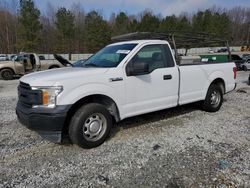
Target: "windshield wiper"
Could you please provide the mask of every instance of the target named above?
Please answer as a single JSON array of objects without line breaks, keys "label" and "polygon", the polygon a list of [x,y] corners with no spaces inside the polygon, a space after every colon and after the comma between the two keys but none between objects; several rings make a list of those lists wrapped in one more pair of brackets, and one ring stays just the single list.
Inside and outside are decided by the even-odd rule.
[{"label": "windshield wiper", "polygon": [[84,66],[89,67],[100,67],[96,64],[92,63],[87,63],[89,64],[84,64]]}]

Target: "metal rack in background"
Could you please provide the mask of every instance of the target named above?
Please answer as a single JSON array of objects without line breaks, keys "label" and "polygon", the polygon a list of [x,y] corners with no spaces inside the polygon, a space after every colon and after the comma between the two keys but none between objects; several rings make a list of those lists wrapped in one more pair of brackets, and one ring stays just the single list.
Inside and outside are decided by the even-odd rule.
[{"label": "metal rack in background", "polygon": [[215,47],[221,45],[226,46],[227,48],[229,58],[231,61],[231,54],[229,44],[227,40],[225,40],[217,38],[213,35],[203,32],[192,32],[174,31],[170,31],[165,33],[155,32],[138,32],[130,33],[112,37],[111,40],[115,42],[127,41],[132,40],[150,40],[148,39],[154,40],[152,39],[159,40],[164,40],[168,41],[174,50],[175,52],[175,57],[177,62],[179,62],[179,55],[177,51],[177,49],[184,48],[185,50],[185,55],[187,55],[187,53],[188,49],[192,48],[205,47],[203,46]]}]

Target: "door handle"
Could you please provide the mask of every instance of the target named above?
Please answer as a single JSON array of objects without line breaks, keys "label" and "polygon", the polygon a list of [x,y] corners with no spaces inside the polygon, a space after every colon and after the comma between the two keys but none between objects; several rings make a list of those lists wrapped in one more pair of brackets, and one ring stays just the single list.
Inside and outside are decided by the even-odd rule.
[{"label": "door handle", "polygon": [[172,75],[164,75],[163,78],[164,80],[168,80],[172,79]]}]

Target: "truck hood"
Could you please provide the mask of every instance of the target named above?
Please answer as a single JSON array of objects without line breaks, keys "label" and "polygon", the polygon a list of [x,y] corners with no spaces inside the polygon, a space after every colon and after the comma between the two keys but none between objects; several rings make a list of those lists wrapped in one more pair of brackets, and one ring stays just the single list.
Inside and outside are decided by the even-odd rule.
[{"label": "truck hood", "polygon": [[105,73],[108,69],[109,68],[92,68],[74,67],[69,67],[65,68],[62,68],[49,70],[33,73],[24,76],[19,80],[21,81],[29,84],[32,86],[53,86],[58,84],[56,83],[60,83],[64,80],[68,80],[76,78],[88,78],[88,77],[97,75]]}]

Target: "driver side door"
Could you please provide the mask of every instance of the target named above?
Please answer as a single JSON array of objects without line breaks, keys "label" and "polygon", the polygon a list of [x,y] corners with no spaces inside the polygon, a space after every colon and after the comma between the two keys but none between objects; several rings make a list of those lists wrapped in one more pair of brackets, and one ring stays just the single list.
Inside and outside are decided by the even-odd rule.
[{"label": "driver side door", "polygon": [[14,56],[16,57],[12,60],[14,64],[15,69],[15,73],[20,75],[24,75],[25,74],[25,70],[24,65],[22,60],[22,56]]},{"label": "driver side door", "polygon": [[148,72],[142,75],[127,75],[125,78],[126,102],[124,109],[126,115],[124,116],[128,117],[145,113],[159,110],[175,106],[177,105],[178,95],[178,89],[179,75],[177,67],[176,67],[170,50],[168,44],[156,44],[154,45],[147,45],[141,48],[136,54],[129,62],[127,65],[127,67],[137,63],[142,62],[147,63],[149,68]]}]

